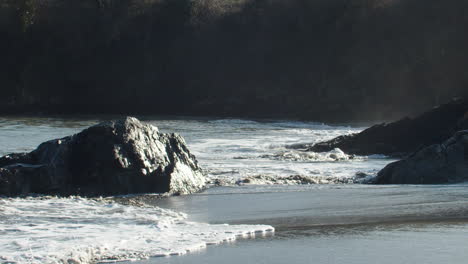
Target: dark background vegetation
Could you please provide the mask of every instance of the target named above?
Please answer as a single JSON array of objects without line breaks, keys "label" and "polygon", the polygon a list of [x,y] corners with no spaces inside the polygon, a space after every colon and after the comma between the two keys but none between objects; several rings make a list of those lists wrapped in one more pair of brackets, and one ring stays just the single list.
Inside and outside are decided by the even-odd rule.
[{"label": "dark background vegetation", "polygon": [[182,114],[290,118],[302,118],[326,121],[339,121],[392,119],[424,110],[454,97],[468,95],[468,0],[168,0],[0,0],[0,108],[3,112],[96,113]]}]

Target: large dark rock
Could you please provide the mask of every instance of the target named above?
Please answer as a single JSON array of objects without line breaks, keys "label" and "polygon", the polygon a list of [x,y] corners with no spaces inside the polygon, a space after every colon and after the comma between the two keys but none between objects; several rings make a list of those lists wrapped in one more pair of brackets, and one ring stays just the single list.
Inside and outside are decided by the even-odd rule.
[{"label": "large dark rock", "polygon": [[468,180],[468,130],[458,132],[448,140],[441,144],[435,144],[424,148],[416,152],[407,158],[390,164],[380,171],[375,179],[374,183],[381,184],[427,184],[450,183],[454,183]]},{"label": "large dark rock", "polygon": [[403,156],[413,152],[423,147],[442,142],[452,136],[455,132],[468,127],[468,101],[461,99],[457,99],[447,104],[439,106],[419,116],[412,118],[406,118],[392,123],[375,125],[357,134],[341,136],[325,142],[321,142],[311,146],[303,145],[294,147],[301,148],[307,148],[308,151],[321,152],[329,151],[338,148],[349,154],[365,155],[376,154],[383,154],[391,156]]},{"label": "large dark rock", "polygon": [[31,193],[67,195],[71,194],[90,195],[104,195],[138,193],[157,193],[188,194],[199,191],[205,187],[205,178],[195,158],[189,151],[182,137],[176,134],[161,134],[155,126],[143,124],[135,118],[128,117],[122,120],[106,122],[90,127],[75,135],[42,143],[37,149],[29,153],[12,154],[0,158],[0,195],[18,195]]}]

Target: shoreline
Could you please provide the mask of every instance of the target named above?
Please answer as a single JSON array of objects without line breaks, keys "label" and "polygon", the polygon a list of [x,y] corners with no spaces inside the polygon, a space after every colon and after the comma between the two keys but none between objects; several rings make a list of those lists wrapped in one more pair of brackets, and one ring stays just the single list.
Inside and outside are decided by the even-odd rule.
[{"label": "shoreline", "polygon": [[307,222],[311,225],[320,225],[374,223],[384,223],[405,220],[411,221],[449,219],[463,219],[468,217],[467,198],[464,194],[464,189],[468,186],[468,182],[456,184],[424,185],[379,185],[357,184],[327,184],[305,185],[247,185],[231,187],[218,186],[209,188],[202,192],[188,196],[174,196],[146,201],[150,204],[163,208],[176,210],[184,212],[191,216],[190,220],[207,222],[213,224],[225,223],[234,224],[272,224],[281,228],[282,224],[291,225],[295,223],[287,220],[296,219],[296,223]]},{"label": "shoreline", "polygon": [[[273,236],[243,239],[208,247],[204,250],[193,252],[178,256],[162,257],[152,257],[147,260],[132,262],[140,264],[181,263],[283,263],[287,261],[294,263],[302,263],[306,261],[317,263],[362,263],[367,253],[367,263],[392,263],[379,260],[374,250],[396,259],[405,257],[409,260],[394,263],[459,263],[464,263],[459,259],[466,259],[460,240],[465,238],[468,225],[468,199],[463,193],[467,183],[452,185],[408,186],[388,186],[383,188],[376,186],[275,186],[269,191],[255,192],[251,186],[243,187],[243,192],[239,191],[229,192],[229,188],[219,187],[188,197],[169,197],[154,201],[154,205],[188,213],[189,221],[206,222],[214,224],[224,223],[233,224],[264,224],[271,225],[276,229]],[[441,247],[433,237],[446,241],[444,251],[453,250],[452,255],[438,252],[436,257],[421,253],[412,255],[405,251],[410,247],[414,247],[416,251],[430,250],[437,252]],[[336,195],[338,199],[320,204],[314,203],[315,197],[323,197],[326,192]],[[387,202],[383,198],[377,201],[373,199],[384,193],[392,193],[395,198],[399,196],[399,201]],[[348,198],[350,194],[360,201],[367,200],[367,204],[355,204]],[[401,198],[408,195],[418,202],[412,202]],[[386,246],[394,247],[394,251],[386,253]],[[284,199],[284,203],[276,204],[266,204]],[[450,201],[453,197],[459,197],[458,202]],[[299,204],[292,203],[292,201],[307,201]],[[370,210],[375,212],[366,217]],[[372,192],[371,198],[365,193]],[[399,256],[397,252],[406,252]],[[304,197],[309,197],[310,204]],[[324,207],[331,208],[328,212]],[[362,250],[362,255],[356,254]],[[286,259],[285,254],[290,254]]]},{"label": "shoreline", "polygon": [[211,262],[232,264],[239,263],[328,263],[339,264],[378,263],[384,264],[399,263],[428,263],[433,264],[440,263],[463,264],[466,260],[463,244],[468,224],[420,226],[403,229],[396,228],[392,230],[375,230],[364,232],[357,230],[346,232],[339,230],[326,234],[322,234],[305,236],[297,235],[286,237],[279,236],[241,240],[231,243],[227,243],[207,248],[202,251],[195,252],[180,256],[161,257],[151,258],[147,260],[132,262],[139,264],[182,264],[189,263],[194,264]]},{"label": "shoreline", "polygon": [[[263,224],[276,228],[276,236],[221,244],[196,253],[160,260],[175,263],[237,263],[305,263],[380,263],[380,258],[390,246],[399,254],[412,245],[402,245],[406,239],[437,252],[437,242],[446,239],[450,245],[463,233],[468,214],[466,189],[468,183],[456,184],[428,185],[374,185],[350,184],[270,185],[246,185],[212,187],[194,195],[160,198],[156,196],[134,196],[110,198],[125,206],[114,205],[118,210],[88,200],[78,201],[70,200],[60,201],[67,205],[58,213],[72,217],[43,219],[56,213],[55,204],[44,201],[41,208],[19,201],[37,220],[14,221],[20,225],[46,221],[43,238],[49,243],[62,239],[67,242],[57,246],[56,252],[72,252],[75,245],[95,245],[98,249],[103,242],[110,245],[108,259],[117,259],[120,253],[111,251],[119,248],[131,257],[142,258],[155,254],[183,253],[215,241],[206,236],[212,234],[219,238],[216,244],[224,240],[232,240],[233,232],[242,231],[235,227],[217,228],[209,224]],[[253,174],[278,175],[309,175],[346,177],[360,171],[371,174],[379,169],[388,159],[366,159],[350,162],[320,160],[312,158],[306,160],[283,158],[284,146],[300,142],[330,138],[355,131],[349,128],[334,128],[290,122],[280,124],[274,123],[245,122],[241,120],[198,121],[172,120],[148,120],[158,125],[162,131],[178,131],[184,135],[199,159],[213,175],[233,179],[240,176]],[[59,138],[63,135],[68,135],[94,121],[72,122],[68,120],[31,118],[18,121],[14,119],[4,119],[2,138],[3,151],[19,152],[32,147],[50,137]],[[75,228],[75,219],[81,219],[80,209],[87,213],[94,212],[91,223],[76,230],[90,230],[78,237],[85,243],[69,237],[70,230],[61,234],[54,231],[65,228]],[[450,254],[441,253],[439,263],[462,263],[449,258]],[[18,243],[12,254],[24,250],[28,254],[28,244]],[[50,253],[38,243],[38,254],[46,258]],[[452,246],[466,260],[460,245],[467,244],[462,241]],[[15,241],[17,235],[12,231],[10,237],[4,236],[7,243]],[[356,261],[342,262],[332,259],[336,256],[344,259],[355,258]],[[24,137],[23,146],[18,146],[15,139],[19,136]],[[429,263],[420,259],[410,261],[396,263]],[[166,220],[168,230],[154,225],[160,221],[163,226]],[[429,239],[417,237],[421,233],[429,233]],[[353,255],[358,250],[368,250],[365,254]],[[107,258],[98,252],[94,259]],[[145,203],[155,207],[137,208]],[[428,256],[428,252],[415,255],[421,257]],[[244,226],[247,233],[253,229]],[[313,254],[318,261],[309,259]],[[19,207],[14,204],[12,210]],[[388,242],[396,236],[396,240]]]}]

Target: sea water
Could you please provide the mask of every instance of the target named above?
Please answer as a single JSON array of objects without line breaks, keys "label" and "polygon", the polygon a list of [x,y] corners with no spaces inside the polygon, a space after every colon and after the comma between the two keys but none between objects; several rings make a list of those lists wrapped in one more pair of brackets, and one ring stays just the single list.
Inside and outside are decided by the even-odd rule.
[{"label": "sea water", "polygon": [[86,263],[144,259],[153,256],[181,255],[203,249],[208,245],[213,245],[243,237],[253,236],[274,231],[271,226],[261,225],[233,225],[221,224],[213,225],[186,221],[186,214],[156,207],[121,205],[110,200],[100,199],[88,199],[77,197],[63,198],[51,197],[11,198],[4,198],[0,200],[0,262],[15,263]]},{"label": "sea water", "polygon": [[[190,216],[173,208],[167,210],[157,206],[139,205],[125,205],[108,198],[92,199],[77,197],[62,198],[38,196],[25,198],[0,198],[0,263],[83,263],[141,259],[153,256],[179,255],[199,250],[209,245],[216,244],[242,237],[274,232],[274,227],[267,225],[229,225],[222,223],[211,224],[201,221],[196,222],[189,220]],[[143,120],[157,126],[163,132],[175,132],[182,135],[206,172],[211,184],[231,187],[248,185],[260,191],[268,185],[292,186],[302,184],[354,183],[358,180],[357,173],[371,177],[391,160],[382,156],[356,157],[347,155],[338,149],[325,153],[314,153],[288,148],[289,145],[322,141],[341,135],[359,132],[363,127],[333,126],[311,122],[298,122],[267,120],[256,121],[232,119],[220,119],[158,118],[144,117]],[[30,151],[46,140],[63,137],[80,131],[86,127],[109,118],[79,118],[75,119],[49,118],[15,118],[0,118],[0,155],[16,152]]]}]

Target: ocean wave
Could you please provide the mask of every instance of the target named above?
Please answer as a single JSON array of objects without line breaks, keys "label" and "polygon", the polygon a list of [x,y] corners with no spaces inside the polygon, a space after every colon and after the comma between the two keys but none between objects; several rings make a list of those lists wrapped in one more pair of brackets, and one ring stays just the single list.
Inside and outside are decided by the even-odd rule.
[{"label": "ocean wave", "polygon": [[218,244],[227,241],[232,241],[236,238],[274,232],[274,227],[262,225],[230,225],[224,224],[214,225],[187,221],[186,214],[156,207],[152,207],[141,204],[137,206],[130,206],[103,199],[88,199],[77,197],[66,198],[48,197],[26,198],[0,199],[0,263],[87,263],[120,261],[144,259],[153,256],[162,256],[179,255],[203,249],[208,245]]},{"label": "ocean wave", "polygon": [[269,159],[287,161],[312,161],[317,162],[317,161],[321,162],[332,161],[347,161],[352,160],[359,159],[358,156],[345,154],[341,149],[337,148],[331,151],[322,153],[314,152],[299,151],[291,150],[287,150],[273,154],[263,155],[259,157]]},{"label": "ocean wave", "polygon": [[227,119],[211,120],[207,122],[214,124],[220,124],[237,125],[256,125],[260,124],[259,122],[251,120],[243,119],[229,119],[229,118]]},{"label": "ocean wave", "polygon": [[312,175],[295,175],[283,176],[264,174],[247,176],[236,180],[228,178],[213,178],[209,181],[212,185],[221,186],[250,185],[297,185],[320,184],[361,184],[370,183],[375,178],[375,174],[371,174],[363,172],[356,172],[353,176],[349,177],[318,176]]},{"label": "ocean wave", "polygon": [[325,130],[334,129],[332,130],[339,129],[352,129],[351,127],[333,126],[318,122],[311,122],[291,121],[275,121],[277,122],[272,122],[271,125],[283,128],[291,128],[296,129],[301,128],[314,129]]},{"label": "ocean wave", "polygon": [[336,147],[334,150],[327,152],[316,152],[300,150],[289,149],[285,150],[283,149],[272,154],[266,154],[258,156],[250,154],[251,155],[241,155],[232,157],[232,159],[239,160],[261,159],[265,159],[283,161],[310,162],[323,162],[346,161],[354,161],[377,160],[389,160],[390,158],[389,156],[377,154],[366,156],[360,156],[351,154],[347,154],[340,149]]},{"label": "ocean wave", "polygon": [[207,123],[218,125],[241,126],[253,126],[257,128],[272,129],[288,129],[299,130],[303,129],[312,130],[343,130],[356,132],[362,130],[363,128],[354,127],[346,126],[334,126],[319,122],[289,121],[291,120],[270,120],[266,119],[260,120],[238,119],[232,118],[227,118],[225,119],[211,120]]}]

